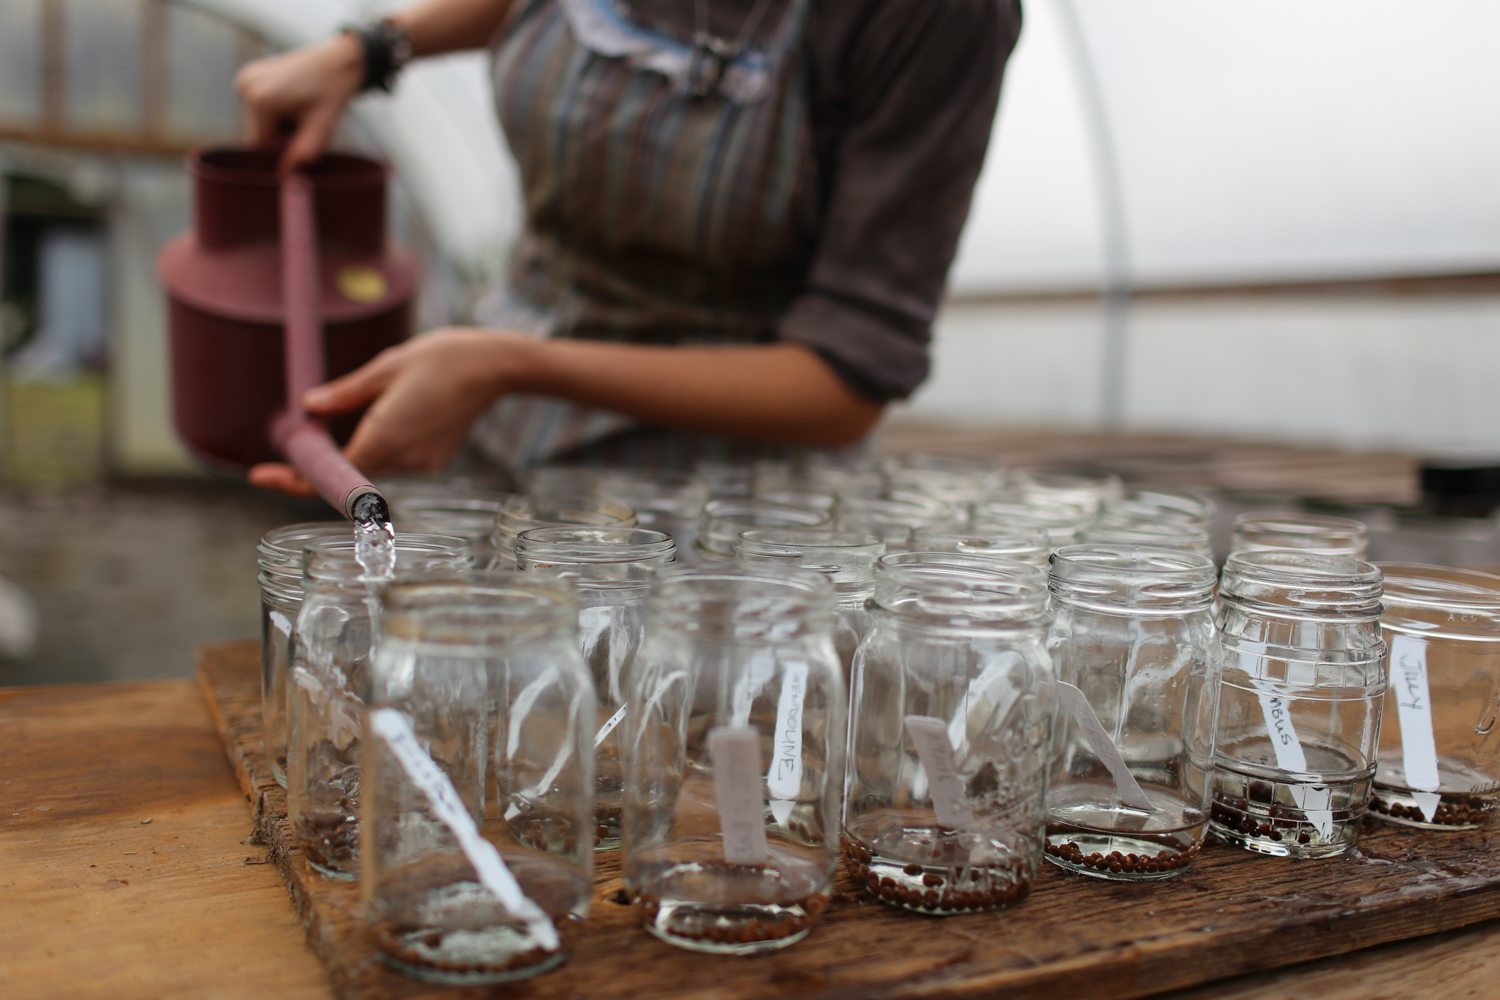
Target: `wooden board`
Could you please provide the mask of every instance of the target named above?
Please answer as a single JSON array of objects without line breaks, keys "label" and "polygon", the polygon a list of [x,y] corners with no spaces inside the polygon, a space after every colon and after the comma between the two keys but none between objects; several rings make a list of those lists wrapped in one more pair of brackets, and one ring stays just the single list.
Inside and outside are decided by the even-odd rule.
[{"label": "wooden board", "polygon": [[301,929],[264,849],[246,843],[245,801],[223,759],[220,740],[192,683],[177,681],[0,690],[0,997],[10,1000],[77,998],[183,998],[311,1000],[329,995],[319,962],[301,943]]},{"label": "wooden board", "polygon": [[[1008,911],[930,919],[888,909],[842,878],[830,910],[807,939],[783,952],[750,960],[694,955],[656,941],[639,928],[621,893],[616,858],[601,855],[593,910],[571,961],[556,972],[504,989],[507,996],[665,997],[805,997],[1144,996],[1500,918],[1500,844],[1491,830],[1434,835],[1373,824],[1355,855],[1334,861],[1292,862],[1210,845],[1190,872],[1178,879],[1151,885],[1121,885],[1065,875],[1046,864],[1029,899]],[[283,793],[268,776],[259,736],[258,655],[253,642],[204,648],[200,657],[200,684],[251,806],[257,831],[277,864],[336,992],[343,996],[385,998],[480,996],[481,992],[424,986],[382,966],[360,917],[358,886],[318,877],[288,842]]]}]

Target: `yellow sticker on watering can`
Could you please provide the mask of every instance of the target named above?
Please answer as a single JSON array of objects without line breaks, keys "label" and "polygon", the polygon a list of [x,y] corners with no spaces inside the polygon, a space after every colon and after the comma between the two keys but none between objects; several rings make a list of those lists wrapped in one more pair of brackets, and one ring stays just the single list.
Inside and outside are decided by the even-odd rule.
[{"label": "yellow sticker on watering can", "polygon": [[342,269],[337,273],[336,284],[341,294],[350,301],[366,304],[379,301],[386,295],[388,287],[386,280],[381,273],[372,268],[363,266],[350,266]]}]

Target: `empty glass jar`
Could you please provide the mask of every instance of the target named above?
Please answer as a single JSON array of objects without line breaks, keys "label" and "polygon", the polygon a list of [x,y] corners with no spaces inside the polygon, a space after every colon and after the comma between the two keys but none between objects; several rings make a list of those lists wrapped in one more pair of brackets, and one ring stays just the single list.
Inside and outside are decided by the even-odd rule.
[{"label": "empty glass jar", "polygon": [[909,545],[912,531],[919,528],[956,527],[959,519],[955,508],[943,501],[916,492],[877,497],[843,494],[838,497],[833,512],[835,522],[840,530],[866,532],[874,535],[884,542],[888,551],[905,550]]},{"label": "empty glass jar", "polygon": [[1369,801],[1386,686],[1385,645],[1380,634],[1382,575],[1374,565],[1348,557],[1319,556],[1281,549],[1231,554],[1224,567],[1217,612],[1222,648],[1212,827],[1217,838],[1259,853],[1307,858],[1336,856],[1353,848]]},{"label": "empty glass jar", "polygon": [[1047,642],[1058,684],[1059,707],[1053,772],[1047,795],[1047,853],[1050,861],[1068,870],[1105,879],[1140,881],[1161,879],[1180,873],[1199,852],[1206,833],[1214,739],[1217,650],[1210,603],[1216,569],[1208,557],[1171,549],[1087,544],[1061,548],[1054,553],[1050,581],[1054,614]]},{"label": "empty glass jar", "polygon": [[510,495],[480,491],[435,487],[429,493],[412,488],[405,489],[389,500],[392,520],[403,531],[453,535],[469,540],[475,565],[487,566],[493,556],[489,540],[494,528],[496,519]]},{"label": "empty glass jar", "polygon": [[592,688],[574,636],[575,597],[566,583],[537,576],[496,573],[394,583],[383,592],[380,640],[373,664],[362,803],[362,886],[377,946],[387,962],[418,978],[446,983],[482,983],[521,978],[551,969],[567,957],[570,936],[588,908],[592,890],[592,739],[595,719]]},{"label": "empty glass jar", "polygon": [[904,553],[885,556],[878,566],[872,629],[857,654],[853,687],[843,850],[852,875],[882,902],[924,913],[945,914],[993,908],[1018,901],[1028,893],[1042,856],[1053,693],[1044,637],[1047,596],[1044,571],[1028,564],[948,554]]},{"label": "empty glass jar", "polygon": [[[360,753],[363,739],[364,709],[369,691],[369,661],[378,593],[387,582],[366,578],[356,558],[353,535],[315,542],[307,548],[304,575],[304,597],[295,626],[294,648],[288,685],[289,738],[287,802],[293,840],[312,866],[325,875],[352,880],[358,871],[358,812],[361,783]],[[467,541],[457,537],[406,533],[396,539],[396,579],[415,574],[462,571],[472,564]]]},{"label": "empty glass jar", "polygon": [[1381,819],[1427,829],[1468,829],[1484,824],[1500,800],[1500,736],[1495,733],[1500,716],[1500,576],[1447,567],[1380,563],[1384,578],[1382,631],[1388,646],[1387,687],[1371,810]]},{"label": "empty glass jar", "polygon": [[293,646],[294,625],[303,600],[303,570],[304,548],[308,543],[326,538],[352,538],[351,525],[343,521],[292,523],[269,531],[261,538],[258,548],[258,579],[261,602],[261,679],[263,740],[271,774],[277,783],[286,788],[287,724],[287,681]]},{"label": "empty glass jar", "polygon": [[1094,515],[1090,509],[1073,503],[1027,499],[1017,492],[992,494],[971,505],[970,517],[965,530],[976,533],[1005,533],[1023,527],[1038,528],[1044,532],[1051,548],[1078,543],[1084,529],[1092,522]]},{"label": "empty glass jar", "polygon": [[1254,551],[1272,549],[1294,549],[1316,554],[1365,558],[1368,551],[1368,528],[1361,522],[1353,519],[1298,513],[1245,513],[1234,518],[1231,552]]},{"label": "empty glass jar", "polygon": [[846,694],[832,640],[833,587],[821,573],[767,564],[736,563],[659,569],[648,600],[647,637],[631,672],[627,739],[623,877],[649,932],[669,942],[692,950],[744,954],[784,947],[804,937],[829,902],[837,861],[837,838],[843,795]]},{"label": "empty glass jar", "polygon": [[909,548],[915,552],[942,552],[1012,560],[1044,567],[1048,565],[1052,548],[1044,531],[1038,527],[1019,524],[1011,528],[982,531],[938,527],[913,529]]},{"label": "empty glass jar", "polygon": [[619,846],[623,785],[620,724],[627,713],[626,678],[643,639],[645,602],[653,571],[674,561],[675,547],[671,537],[660,531],[637,528],[554,527],[528,529],[517,536],[517,570],[560,576],[573,584],[578,598],[578,637],[580,649],[595,686],[597,718],[590,739],[595,762],[595,849],[611,849]]}]

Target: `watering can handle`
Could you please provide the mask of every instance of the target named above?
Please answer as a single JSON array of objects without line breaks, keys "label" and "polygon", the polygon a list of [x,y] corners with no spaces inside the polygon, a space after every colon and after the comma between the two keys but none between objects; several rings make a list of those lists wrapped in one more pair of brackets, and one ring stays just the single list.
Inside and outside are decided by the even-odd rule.
[{"label": "watering can handle", "polygon": [[[305,392],[325,380],[318,257],[312,183],[305,174],[294,172],[282,179],[280,193],[283,298],[285,303],[284,348],[286,409],[273,420],[271,431],[276,446],[320,495],[346,518],[355,519],[358,511],[369,510],[369,502],[359,500],[370,493],[379,498],[379,492],[344,456],[322,423],[304,414],[299,402]],[[380,497],[379,509],[384,510],[384,500]]]}]

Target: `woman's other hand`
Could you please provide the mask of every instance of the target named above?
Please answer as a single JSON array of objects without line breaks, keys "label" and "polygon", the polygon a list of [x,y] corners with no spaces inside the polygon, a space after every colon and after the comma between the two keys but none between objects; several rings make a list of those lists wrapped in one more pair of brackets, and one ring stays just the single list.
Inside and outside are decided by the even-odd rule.
[{"label": "woman's other hand", "polygon": [[359,88],[364,76],[364,54],[359,40],[348,34],[340,34],[332,39],[280,55],[256,60],[241,67],[234,84],[249,113],[248,141],[257,146],[267,146],[276,142],[285,123],[295,128],[279,165],[284,172],[318,157],[327,146],[342,113]]},{"label": "woman's other hand", "polygon": [[[385,351],[355,371],[310,390],[302,401],[308,415],[324,418],[369,406],[344,452],[351,463],[368,477],[403,472],[429,473],[444,469],[463,443],[474,420],[509,387],[509,375],[533,339],[516,333],[468,328],[448,328],[433,331]],[[253,467],[248,475],[253,485],[297,495],[312,496],[313,492],[290,465],[275,463]]]}]

